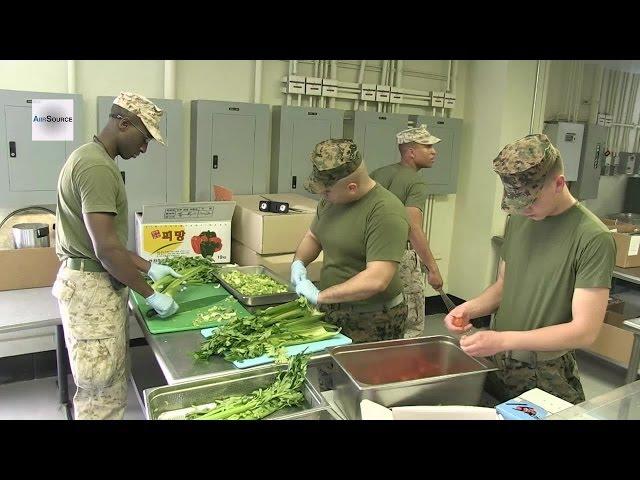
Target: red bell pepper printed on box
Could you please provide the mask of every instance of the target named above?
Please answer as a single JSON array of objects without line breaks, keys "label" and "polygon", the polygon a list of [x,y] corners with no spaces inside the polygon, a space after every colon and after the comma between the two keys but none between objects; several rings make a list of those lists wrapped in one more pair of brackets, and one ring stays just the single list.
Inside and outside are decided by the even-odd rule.
[{"label": "red bell pepper printed on box", "polygon": [[205,231],[200,233],[200,235],[192,237],[191,242],[192,248],[194,252],[203,256],[203,257],[207,257],[211,256],[222,249],[222,240],[216,236],[216,233],[211,231]]}]

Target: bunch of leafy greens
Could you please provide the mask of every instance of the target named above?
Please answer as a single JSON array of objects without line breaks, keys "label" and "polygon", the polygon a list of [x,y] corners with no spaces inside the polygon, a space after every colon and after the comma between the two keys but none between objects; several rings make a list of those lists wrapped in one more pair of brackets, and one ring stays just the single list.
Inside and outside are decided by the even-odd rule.
[{"label": "bunch of leafy greens", "polygon": [[151,283],[151,287],[157,292],[161,292],[170,296],[173,298],[179,292],[186,288],[187,285],[197,283],[201,283],[195,280],[202,272],[207,267],[201,266],[198,266],[189,268],[176,272],[181,274],[181,277],[176,278],[171,275],[167,275],[155,282]]},{"label": "bunch of leafy greens", "polygon": [[247,395],[239,396],[231,396],[215,401],[215,407],[208,409],[201,409],[187,415],[187,419],[202,420],[218,420],[223,419],[238,420],[242,419],[253,420],[261,419],[283,408],[299,406],[305,401],[302,389],[306,374],[309,355],[299,354],[290,358],[287,370],[283,370],[278,373],[275,380],[271,385],[254,391]]},{"label": "bunch of leafy greens", "polygon": [[212,332],[211,336],[202,343],[199,350],[194,353],[195,359],[207,359],[213,355],[220,355],[229,361],[238,361],[267,355],[282,358],[284,347],[325,340],[335,336],[342,330],[336,326],[323,321],[324,313],[309,307],[306,298],[302,297],[296,300],[275,307],[271,307],[254,315],[241,318],[231,319]]},{"label": "bunch of leafy greens", "polygon": [[168,256],[152,260],[155,262],[169,266],[177,272],[182,274],[186,270],[196,267],[202,267],[198,274],[191,279],[191,284],[208,283],[217,283],[218,279],[215,277],[215,273],[220,269],[220,267],[207,258],[199,257],[173,256]]}]

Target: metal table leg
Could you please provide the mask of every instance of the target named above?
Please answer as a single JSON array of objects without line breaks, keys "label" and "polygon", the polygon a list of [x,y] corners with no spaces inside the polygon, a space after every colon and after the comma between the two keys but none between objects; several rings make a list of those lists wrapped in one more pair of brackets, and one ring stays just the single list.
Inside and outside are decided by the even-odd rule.
[{"label": "metal table leg", "polygon": [[634,331],[634,339],[625,382],[626,385],[635,381],[637,377],[638,368],[640,363],[640,332],[636,333]]},{"label": "metal table leg", "polygon": [[57,379],[59,395],[59,402],[65,407],[67,419],[72,420],[71,404],[70,404],[68,396],[68,383],[67,385],[68,373],[65,358],[67,356],[67,352],[65,343],[63,326],[61,324],[56,326],[56,349],[57,371]]}]

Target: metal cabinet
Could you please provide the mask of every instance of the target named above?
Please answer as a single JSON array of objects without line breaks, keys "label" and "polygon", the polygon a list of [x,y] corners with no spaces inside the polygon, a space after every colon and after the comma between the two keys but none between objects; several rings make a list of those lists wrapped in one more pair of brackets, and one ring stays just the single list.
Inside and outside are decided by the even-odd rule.
[{"label": "metal cabinet", "polygon": [[405,114],[387,113],[363,111],[354,111],[353,116],[353,139],[362,155],[369,172],[386,165],[398,162],[400,158],[396,136],[399,131],[408,128],[409,115]]},{"label": "metal cabinet", "polygon": [[551,142],[560,152],[563,161],[564,169],[564,175],[567,181],[577,181],[582,149],[584,132],[584,124],[564,122],[545,122],[543,131],[549,138]]},{"label": "metal cabinet", "polygon": [[457,188],[459,157],[459,152],[461,143],[462,127],[462,119],[451,118],[424,116],[416,116],[415,125],[426,124],[429,132],[442,140],[435,145],[437,152],[435,163],[431,168],[424,168],[420,170],[421,175],[425,178],[426,182],[429,187],[429,193],[438,195],[451,194],[455,193]]},{"label": "metal cabinet", "polygon": [[[82,96],[74,94],[4,90],[0,90],[0,142],[3,146],[0,153],[0,205],[13,209],[33,205],[50,205],[56,203],[57,180],[61,169],[70,153],[85,142],[82,118]],[[32,99],[73,99],[73,125],[74,133],[72,141],[32,141],[32,103]]]},{"label": "metal cabinet", "polygon": [[213,185],[219,185],[229,188],[236,194],[254,194],[267,193],[269,188],[270,150],[269,124],[270,114],[268,105],[237,102],[225,102],[206,100],[192,100],[191,105],[191,146],[190,197],[192,201],[213,201]]},{"label": "metal cabinet", "polygon": [[609,127],[592,124],[585,124],[580,162],[578,170],[577,180],[571,184],[571,193],[580,200],[597,198],[602,167],[605,162],[605,155],[607,138],[609,133]]},{"label": "metal cabinet", "polygon": [[321,108],[310,108],[290,106],[280,107],[276,105],[273,109],[271,188],[272,193],[296,193],[315,198],[317,196],[305,191],[303,184],[305,179],[311,174],[312,166],[310,159],[310,154],[318,142],[333,138],[342,138],[343,132],[344,110]]},{"label": "metal cabinet", "polygon": [[[178,203],[183,201],[184,188],[183,139],[183,113],[181,100],[174,100],[150,98],[158,107],[164,110],[160,125],[160,131],[166,143],[166,147],[155,141],[150,142],[145,153],[136,158],[126,160],[116,156],[117,165],[124,179],[127,195],[129,214],[129,228],[128,249],[135,249],[135,212],[141,212],[143,205],[162,203]],[[97,120],[98,132],[104,128],[108,121],[112,104],[115,97],[109,96],[98,96]]]}]

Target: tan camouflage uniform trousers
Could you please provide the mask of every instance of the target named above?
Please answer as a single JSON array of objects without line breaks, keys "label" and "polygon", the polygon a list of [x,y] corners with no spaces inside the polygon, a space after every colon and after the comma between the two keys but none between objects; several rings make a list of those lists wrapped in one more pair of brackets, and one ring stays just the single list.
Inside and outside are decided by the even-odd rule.
[{"label": "tan camouflage uniform trousers", "polygon": [[129,338],[126,302],[129,288],[113,289],[107,272],[84,272],[69,269],[63,266],[58,273],[52,292],[58,301],[72,373],[77,389],[74,399],[74,418],[78,420],[119,419],[123,418],[127,402],[127,387],[128,351]]},{"label": "tan camouflage uniform trousers", "polygon": [[560,357],[552,360],[539,362],[534,366],[509,358],[505,359],[504,352],[493,357],[495,363],[499,370],[489,373],[485,385],[485,391],[501,402],[512,399],[533,388],[538,388],[574,404],[585,401],[584,392],[579,377],[578,368],[574,352],[570,352]]},{"label": "tan camouflage uniform trousers", "polygon": [[399,274],[402,281],[405,300],[408,308],[405,338],[411,338],[423,335],[425,326],[425,310],[424,277],[419,258],[416,252],[412,249],[408,249],[404,254],[403,258],[399,266]]},{"label": "tan camouflage uniform trousers", "polygon": [[[319,305],[318,309],[326,313],[324,321],[343,328],[340,332],[352,339],[354,343],[360,343],[399,339],[403,338],[406,328],[407,307],[405,302],[387,310],[363,313],[355,312],[335,304]],[[333,389],[333,373],[334,366],[332,362],[318,366],[318,375],[317,386],[323,391]]]}]

